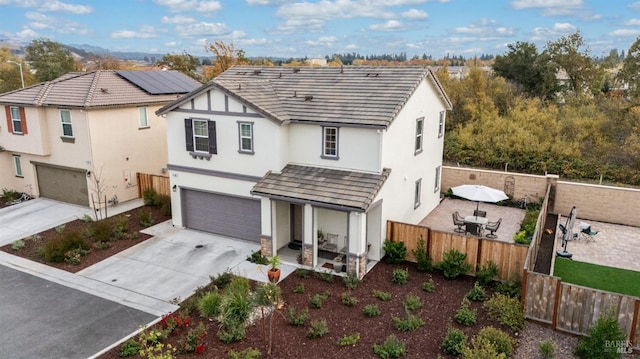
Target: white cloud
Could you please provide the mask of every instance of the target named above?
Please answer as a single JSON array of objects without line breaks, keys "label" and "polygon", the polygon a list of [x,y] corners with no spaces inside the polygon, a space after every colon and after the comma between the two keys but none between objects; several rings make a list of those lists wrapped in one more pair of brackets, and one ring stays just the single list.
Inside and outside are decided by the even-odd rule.
[{"label": "white cloud", "polygon": [[63,18],[50,16],[37,12],[27,12],[24,17],[30,20],[27,27],[41,30],[44,29],[50,30],[62,34],[68,34],[85,35],[89,33],[89,31],[84,24]]},{"label": "white cloud", "polygon": [[200,22],[198,23],[189,24],[183,25],[177,25],[176,28],[177,31],[180,36],[190,37],[199,36],[217,36],[226,34],[230,34],[229,28],[223,23],[216,23]]},{"label": "white cloud", "polygon": [[284,23],[277,26],[278,31],[285,34],[289,34],[300,31],[318,32],[323,30],[325,22],[319,19],[290,19]]},{"label": "white cloud", "polygon": [[156,38],[158,37],[158,33],[167,32],[167,29],[156,28],[152,26],[141,26],[138,31],[126,30],[120,30],[112,32],[110,35],[111,38],[142,38],[140,39]]},{"label": "white cloud", "polygon": [[637,11],[639,11],[640,9],[640,1],[639,1],[632,3],[627,6]]},{"label": "white cloud", "polygon": [[512,36],[516,33],[512,28],[500,26],[496,20],[490,19],[481,19],[480,21],[472,23],[466,26],[457,27],[448,31],[455,34],[474,35],[481,35],[486,38],[499,37],[503,37]]},{"label": "white cloud", "polygon": [[553,31],[559,33],[572,33],[577,31],[577,27],[569,23],[555,23],[553,26]]},{"label": "white cloud", "polygon": [[250,38],[252,39],[241,39],[237,41],[238,45],[243,46],[262,45],[267,44],[268,40],[265,38],[260,38],[258,39],[254,38]]},{"label": "white cloud", "polygon": [[354,50],[358,49],[358,45],[354,44],[349,44],[345,46],[345,49],[350,50]]},{"label": "white cloud", "polygon": [[287,2],[292,1],[290,0],[246,0],[247,4],[251,5],[270,6],[278,5]]},{"label": "white cloud", "polygon": [[155,3],[168,8],[172,12],[181,12],[190,11],[194,10],[199,12],[209,14],[216,11],[220,10],[222,7],[220,1],[208,1],[186,0],[154,0]]},{"label": "white cloud", "polygon": [[423,20],[428,18],[428,13],[422,10],[412,9],[409,10],[402,13],[402,17],[413,20]]},{"label": "white cloud", "polygon": [[640,30],[636,29],[619,29],[608,33],[608,35],[612,36],[631,37],[635,37],[640,35]]},{"label": "white cloud", "polygon": [[628,21],[623,25],[632,26],[636,26],[640,25],[640,19],[632,19]]},{"label": "white cloud", "polygon": [[88,14],[94,12],[91,6],[78,5],[65,3],[55,0],[54,1],[48,0],[37,9],[41,11],[58,12],[63,12],[75,14]]},{"label": "white cloud", "polygon": [[555,23],[551,28],[547,28],[539,27],[533,29],[532,32],[531,41],[548,41],[552,39],[567,35],[578,31],[577,27],[569,23]]},{"label": "white cloud", "polygon": [[164,16],[160,19],[162,23],[173,24],[183,24],[192,23],[196,22],[196,19],[191,17],[178,15],[172,17]]},{"label": "white cloud", "polygon": [[516,9],[541,8],[564,7],[575,7],[584,5],[582,0],[517,0],[515,1],[511,1],[511,6]]},{"label": "white cloud", "polygon": [[404,25],[399,21],[395,20],[389,20],[382,24],[375,24],[368,27],[372,30],[377,31],[401,31],[405,29]]},{"label": "white cloud", "polygon": [[179,43],[175,41],[168,41],[170,42],[165,42],[164,45],[168,47],[175,47],[179,45]]},{"label": "white cloud", "polygon": [[219,10],[222,9],[221,3],[218,1],[202,1],[197,5],[196,9],[199,13],[210,14]]},{"label": "white cloud", "polygon": [[29,39],[38,38],[40,35],[36,32],[31,29],[28,28],[14,34],[20,39]]}]

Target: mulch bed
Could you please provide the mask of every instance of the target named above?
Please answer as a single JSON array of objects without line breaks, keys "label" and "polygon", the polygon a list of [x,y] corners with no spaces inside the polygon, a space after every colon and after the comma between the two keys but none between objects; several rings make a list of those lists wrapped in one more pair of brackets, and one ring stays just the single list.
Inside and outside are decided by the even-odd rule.
[{"label": "mulch bed", "polygon": [[[37,255],[38,248],[55,238],[58,234],[55,228],[39,233],[35,241],[32,236],[24,239],[25,247],[20,250],[14,250],[11,243],[0,248],[2,251],[37,262],[70,272],[75,273],[146,240],[152,236],[138,232],[146,228],[140,224],[138,213],[141,211],[150,211],[155,223],[160,223],[172,217],[163,214],[160,208],[148,206],[144,206],[118,215],[116,216],[124,216],[129,219],[127,233],[136,233],[135,238],[129,239],[121,239],[111,242],[111,247],[106,249],[100,249],[92,247],[89,253],[85,256],[81,257],[80,264],[76,265],[68,263],[49,263]],[[64,224],[64,231],[78,230],[82,231],[89,227],[90,223],[78,219]]]},{"label": "mulch bed", "polygon": [[[272,358],[374,358],[373,344],[381,344],[392,333],[406,344],[406,358],[436,358],[439,354],[444,358],[450,358],[439,349],[450,322],[453,327],[462,329],[470,338],[482,328],[489,325],[500,327],[497,323],[490,321],[479,303],[471,301],[471,307],[478,310],[478,322],[470,328],[453,323],[453,317],[466,293],[473,287],[475,278],[464,276],[454,280],[447,280],[438,272],[427,274],[417,271],[415,264],[406,262],[399,266],[382,263],[377,264],[352,293],[360,302],[353,307],[348,307],[340,302],[340,295],[348,290],[339,277],[334,277],[332,284],[314,277],[302,278],[293,273],[280,283],[285,303],[285,307],[274,315]],[[205,323],[208,332],[204,341],[206,349],[203,354],[189,353],[179,354],[177,358],[226,358],[231,350],[240,351],[250,347],[258,349],[266,356],[263,327],[261,322],[247,328],[246,337],[238,343],[224,344],[216,336],[219,324],[215,322],[205,321],[194,312],[188,315],[191,328],[201,322]],[[400,332],[394,328],[392,317],[404,317],[405,313],[402,302],[409,293],[419,296],[423,302],[423,308],[415,312],[425,321],[425,325],[413,332]],[[306,325],[298,327],[288,324],[285,318],[287,307],[295,307],[297,312],[307,307],[310,317]],[[310,320],[326,319],[330,333],[321,338],[311,339],[306,337]],[[410,281],[404,285],[393,284],[391,280],[393,269],[408,268]],[[331,294],[321,309],[313,309],[309,306],[312,295],[329,290]],[[360,333],[360,339],[355,346],[341,347],[337,343],[342,336]],[[366,304],[377,304],[382,314],[368,319],[362,312]],[[184,338],[188,329],[184,328],[171,334],[166,342],[176,346]],[[373,289],[390,292],[393,298],[386,302],[373,297]],[[435,282],[435,291],[431,293],[423,292],[421,284],[430,278]],[[99,358],[104,359],[117,359],[121,347],[116,347]],[[305,292],[298,295],[292,291],[298,284],[304,284]],[[508,329],[500,328],[513,335]]]}]

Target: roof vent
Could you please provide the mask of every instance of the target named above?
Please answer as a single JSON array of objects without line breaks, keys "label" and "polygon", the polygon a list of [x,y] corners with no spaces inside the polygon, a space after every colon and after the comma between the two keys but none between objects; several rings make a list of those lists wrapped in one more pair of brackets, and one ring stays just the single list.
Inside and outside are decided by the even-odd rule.
[{"label": "roof vent", "polygon": [[340,72],[341,74],[344,73],[344,67],[342,64],[340,67]]},{"label": "roof vent", "polygon": [[297,73],[300,72],[300,68],[298,67],[294,67],[293,69],[293,73]]},{"label": "roof vent", "polygon": [[109,90],[106,88],[100,88],[101,92],[107,94],[109,93]]},{"label": "roof vent", "polygon": [[242,90],[241,83],[238,83],[238,90]]},{"label": "roof vent", "polygon": [[366,77],[378,77],[379,75],[379,73],[368,73],[367,72]]},{"label": "roof vent", "polygon": [[279,78],[282,78],[282,72],[279,73]]},{"label": "roof vent", "polygon": [[306,95],[305,97],[305,101],[311,101],[313,98],[313,96],[311,95]]},{"label": "roof vent", "polygon": [[294,91],[293,97],[297,97],[297,91]]},{"label": "roof vent", "polygon": [[259,75],[261,72],[261,70],[257,69],[253,71],[254,76],[255,75]]}]

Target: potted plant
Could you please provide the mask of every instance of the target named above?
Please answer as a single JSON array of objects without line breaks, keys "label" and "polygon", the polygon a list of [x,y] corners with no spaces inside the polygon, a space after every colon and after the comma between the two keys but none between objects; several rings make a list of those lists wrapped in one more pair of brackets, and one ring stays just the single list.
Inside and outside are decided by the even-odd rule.
[{"label": "potted plant", "polygon": [[334,258],[334,260],[333,267],[336,272],[341,272],[343,268],[343,256],[341,255],[339,255]]},{"label": "potted plant", "polygon": [[274,255],[269,259],[269,263],[268,263],[270,267],[267,273],[269,281],[273,283],[277,283],[279,281],[280,277],[281,271],[279,267],[281,264],[281,260],[279,256],[278,255]]},{"label": "potted plant", "polygon": [[318,243],[324,243],[324,234],[322,230],[323,229],[318,229],[317,232]]}]

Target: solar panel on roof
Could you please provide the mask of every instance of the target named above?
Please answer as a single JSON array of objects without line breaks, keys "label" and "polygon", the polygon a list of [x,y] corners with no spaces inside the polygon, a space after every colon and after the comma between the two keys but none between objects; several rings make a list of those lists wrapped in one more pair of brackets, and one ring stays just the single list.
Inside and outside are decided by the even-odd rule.
[{"label": "solar panel on roof", "polygon": [[142,89],[153,95],[187,93],[197,89],[201,84],[178,71],[130,71],[118,70],[116,73]]}]

